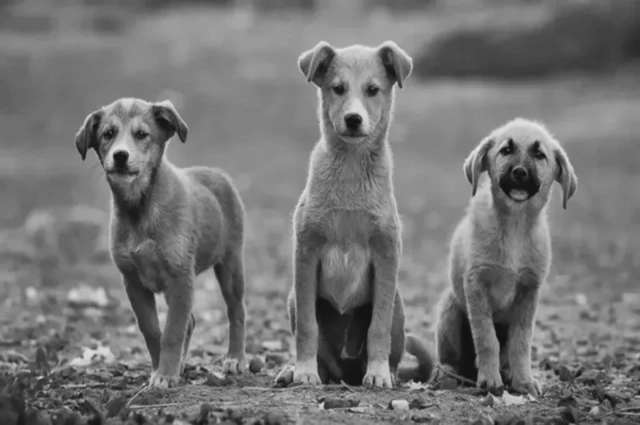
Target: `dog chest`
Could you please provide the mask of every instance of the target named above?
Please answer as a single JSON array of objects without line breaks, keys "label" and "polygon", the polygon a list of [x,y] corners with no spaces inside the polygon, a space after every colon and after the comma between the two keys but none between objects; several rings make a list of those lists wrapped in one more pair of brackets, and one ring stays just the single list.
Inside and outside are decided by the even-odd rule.
[{"label": "dog chest", "polygon": [[341,314],[351,309],[359,306],[371,300],[370,263],[370,257],[368,249],[360,245],[354,243],[341,246],[337,245],[328,246],[323,252],[319,277],[318,287],[319,295],[331,303]]},{"label": "dog chest", "polygon": [[113,255],[114,261],[124,276],[135,274],[145,288],[155,293],[161,293],[166,289],[167,285],[171,278],[169,270],[167,266],[165,258],[157,247],[156,243],[151,240],[147,240],[139,244],[132,243],[120,246],[113,250]]}]

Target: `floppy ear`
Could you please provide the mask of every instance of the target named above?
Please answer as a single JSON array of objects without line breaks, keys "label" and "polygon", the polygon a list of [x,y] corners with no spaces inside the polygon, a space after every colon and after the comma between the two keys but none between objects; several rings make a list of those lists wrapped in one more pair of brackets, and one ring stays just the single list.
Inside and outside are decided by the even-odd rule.
[{"label": "floppy ear", "polygon": [[181,141],[185,144],[188,133],[188,127],[185,122],[178,113],[172,102],[168,100],[164,100],[164,101],[153,104],[152,109],[153,115],[161,126],[169,132],[168,140],[176,133],[177,133]]},{"label": "floppy ear", "polygon": [[408,54],[393,41],[385,41],[378,49],[378,53],[387,72],[392,84],[397,82],[399,88],[403,88],[404,81],[411,74],[413,66],[412,59]]},{"label": "floppy ear", "polygon": [[486,156],[488,152],[494,144],[494,139],[487,137],[481,141],[479,145],[472,151],[465,161],[463,167],[467,179],[472,186],[472,196],[475,196],[479,180],[481,173],[488,170],[488,162]]},{"label": "floppy ear", "polygon": [[328,43],[324,41],[321,41],[313,48],[302,53],[298,59],[298,65],[301,71],[306,77],[308,82],[313,82],[316,86],[321,87],[330,65],[336,54],[335,49]]},{"label": "floppy ear", "polygon": [[75,139],[76,147],[83,161],[86,159],[86,154],[89,149],[98,147],[98,140],[97,131],[103,115],[103,110],[98,110],[93,112],[86,117],[84,122],[76,134]]},{"label": "floppy ear", "polygon": [[556,162],[558,167],[556,176],[556,180],[561,186],[563,194],[563,202],[562,200],[563,209],[567,209],[567,201],[572,197],[576,190],[578,181],[573,168],[566,153],[562,147],[558,146],[555,150],[555,154]]}]

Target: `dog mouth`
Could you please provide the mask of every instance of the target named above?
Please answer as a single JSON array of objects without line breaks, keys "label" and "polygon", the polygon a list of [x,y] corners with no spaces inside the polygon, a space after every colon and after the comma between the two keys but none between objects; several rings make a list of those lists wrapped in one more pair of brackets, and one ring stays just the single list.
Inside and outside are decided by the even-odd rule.
[{"label": "dog mouth", "polygon": [[539,190],[539,183],[531,179],[527,181],[520,182],[514,181],[510,178],[501,179],[500,186],[501,190],[512,200],[518,203],[524,202],[536,195]]},{"label": "dog mouth", "polygon": [[368,136],[368,135],[360,133],[344,133],[340,135],[341,139],[345,141],[346,143],[355,144],[363,142]]},{"label": "dog mouth", "polygon": [[114,170],[107,170],[106,173],[109,177],[114,178],[133,178],[139,175],[139,171],[126,169],[127,170],[116,169],[112,169]]}]

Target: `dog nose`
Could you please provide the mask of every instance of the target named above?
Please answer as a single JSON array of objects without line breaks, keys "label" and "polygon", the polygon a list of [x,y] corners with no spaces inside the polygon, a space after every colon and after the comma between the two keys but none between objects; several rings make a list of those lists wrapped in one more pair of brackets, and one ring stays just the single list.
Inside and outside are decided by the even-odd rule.
[{"label": "dog nose", "polygon": [[525,168],[521,166],[516,166],[512,171],[512,176],[514,180],[519,181],[525,180],[528,176],[528,172],[527,172],[526,168]]},{"label": "dog nose", "polygon": [[362,122],[362,116],[356,113],[352,113],[354,114],[348,114],[344,117],[346,125],[349,130],[354,130],[358,129]]},{"label": "dog nose", "polygon": [[119,150],[113,153],[113,158],[117,166],[122,166],[126,165],[129,155],[127,151],[123,150]]}]

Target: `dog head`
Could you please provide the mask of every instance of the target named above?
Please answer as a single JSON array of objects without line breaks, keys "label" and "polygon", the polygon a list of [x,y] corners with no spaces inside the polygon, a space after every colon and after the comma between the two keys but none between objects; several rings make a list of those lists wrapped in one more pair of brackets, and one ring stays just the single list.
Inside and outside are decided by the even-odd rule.
[{"label": "dog head", "polygon": [[499,196],[510,205],[533,204],[542,207],[547,203],[553,182],[557,181],[561,186],[563,193],[563,208],[566,209],[567,202],[573,195],[577,186],[577,178],[566,153],[557,140],[540,124],[518,117],[495,130],[474,149],[464,163],[464,172],[472,187],[472,194],[475,195],[481,173],[487,171],[491,180],[494,196]]},{"label": "dog head", "polygon": [[124,187],[136,181],[147,181],[162,159],[168,141],[177,133],[182,142],[186,141],[188,128],[170,101],[151,103],[138,99],[122,98],[89,114],[76,135],[76,147],[84,161],[89,149],[94,149],[111,185]]},{"label": "dog head", "polygon": [[337,136],[337,139],[350,144],[358,144],[368,140],[373,140],[388,129],[393,106],[394,93],[393,88],[396,83],[401,89],[412,70],[412,58],[393,41],[387,41],[376,47],[357,45],[336,49],[326,42],[322,41],[299,57],[298,66],[307,79],[318,87],[321,106],[320,112],[324,131]]}]

